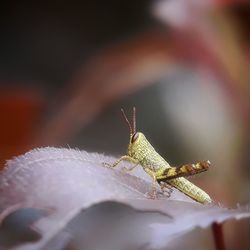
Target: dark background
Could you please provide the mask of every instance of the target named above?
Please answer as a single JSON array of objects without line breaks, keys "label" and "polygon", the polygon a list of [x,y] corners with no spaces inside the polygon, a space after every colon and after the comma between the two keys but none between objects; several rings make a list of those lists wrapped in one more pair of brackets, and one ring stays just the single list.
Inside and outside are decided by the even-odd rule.
[{"label": "dark background", "polygon": [[[181,2],[168,11],[167,1],[109,1],[6,1],[1,3],[0,15],[0,162],[3,169],[5,160],[39,146],[77,147],[83,150],[99,152],[118,156],[125,153],[128,140],[128,130],[119,112],[122,106],[130,115],[133,105],[137,107],[138,130],[142,131],[159,152],[173,165],[208,159],[213,163],[209,172],[193,179],[193,181],[209,192],[214,199],[228,205],[234,205],[238,202],[245,203],[249,201],[249,180],[250,176],[249,137],[250,118],[249,91],[249,33],[250,9],[248,3],[233,1],[218,1],[209,6]],[[241,241],[235,235],[236,240],[232,240],[232,249]],[[159,7],[159,3],[166,4]]]}]

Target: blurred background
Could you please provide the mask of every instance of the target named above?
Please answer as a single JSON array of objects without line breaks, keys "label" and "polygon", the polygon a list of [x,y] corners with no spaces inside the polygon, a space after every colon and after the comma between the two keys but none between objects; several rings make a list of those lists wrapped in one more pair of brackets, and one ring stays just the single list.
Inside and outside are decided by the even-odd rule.
[{"label": "blurred background", "polygon": [[[118,156],[126,152],[128,141],[128,129],[119,112],[122,106],[130,116],[134,105],[137,109],[137,128],[144,133],[160,154],[172,165],[177,165],[209,159],[212,163],[211,170],[191,180],[204,189],[217,201],[227,206],[234,206],[238,203],[245,204],[250,200],[250,103],[249,66],[250,44],[250,5],[248,1],[224,0],[181,0],[155,1],[151,0],[123,1],[108,0],[104,1],[74,1],[6,1],[2,3],[0,19],[1,32],[0,49],[0,161],[2,169],[6,160],[39,146],[50,146],[78,148]],[[238,224],[229,233],[227,244],[233,249],[245,243],[240,239],[245,235],[236,235]],[[242,222],[240,227],[250,228],[249,222]]]}]

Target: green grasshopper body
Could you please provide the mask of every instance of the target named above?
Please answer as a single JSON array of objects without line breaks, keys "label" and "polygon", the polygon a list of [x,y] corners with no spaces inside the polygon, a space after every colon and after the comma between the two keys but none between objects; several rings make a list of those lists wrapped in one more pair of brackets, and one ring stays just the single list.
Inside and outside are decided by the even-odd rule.
[{"label": "green grasshopper body", "polygon": [[209,161],[200,162],[195,164],[188,164],[178,167],[172,167],[157,153],[153,147],[148,141],[144,135],[144,134],[140,132],[136,132],[135,111],[135,107],[133,110],[133,127],[129,122],[123,110],[121,110],[124,117],[129,126],[130,130],[130,138],[127,155],[123,156],[115,162],[112,166],[113,167],[117,166],[122,160],[125,160],[135,164],[129,171],[138,165],[141,165],[145,171],[153,178],[154,183],[153,187],[155,193],[156,189],[156,184],[157,182],[161,185],[162,182],[166,182],[170,185],[176,188],[190,197],[195,200],[201,203],[208,203],[212,201],[208,194],[183,177],[184,176],[188,176],[202,172],[207,170],[210,165]]}]

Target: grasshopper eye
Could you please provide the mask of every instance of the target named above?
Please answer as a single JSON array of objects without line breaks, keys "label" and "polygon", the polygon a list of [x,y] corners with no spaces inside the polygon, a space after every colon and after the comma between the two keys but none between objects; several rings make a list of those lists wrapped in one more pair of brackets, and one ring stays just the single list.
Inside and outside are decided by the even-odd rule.
[{"label": "grasshopper eye", "polygon": [[138,139],[139,135],[140,134],[136,132],[136,133],[133,134],[131,141],[133,143]]}]

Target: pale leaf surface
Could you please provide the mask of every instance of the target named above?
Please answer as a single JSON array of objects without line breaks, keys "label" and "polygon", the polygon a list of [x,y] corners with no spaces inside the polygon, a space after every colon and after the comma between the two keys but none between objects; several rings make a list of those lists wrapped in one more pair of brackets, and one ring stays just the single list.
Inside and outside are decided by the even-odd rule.
[{"label": "pale leaf surface", "polygon": [[[47,213],[36,215],[31,225],[42,237],[35,235],[33,241],[14,245],[14,249],[63,249],[60,245],[73,244],[75,250],[84,243],[89,245],[89,249],[98,249],[98,241],[100,249],[117,249],[117,246],[126,246],[130,243],[135,245],[129,249],[137,249],[142,246],[159,248],[174,246],[176,240],[182,238],[197,227],[206,228],[214,222],[221,222],[232,218],[239,219],[250,216],[249,208],[226,209],[214,204],[204,206],[193,201],[175,189],[170,198],[160,194],[158,200],[147,199],[146,194],[151,191],[152,185],[150,177],[139,167],[129,174],[123,172],[119,169],[130,166],[125,162],[117,169],[106,168],[103,163],[112,163],[117,159],[100,154],[70,149],[48,147],[33,150],[8,162],[5,170],[1,173],[0,194],[0,218],[2,222],[14,211],[27,208],[32,208],[47,211]],[[90,238],[92,229],[95,228],[95,235],[99,228],[99,240]],[[74,235],[79,234],[79,229],[84,236],[78,237]],[[83,220],[77,230],[75,225]],[[100,203],[106,201],[120,202],[114,203]],[[111,230],[106,226],[110,224],[113,220]],[[109,212],[118,206],[113,213]],[[106,218],[111,218],[107,222]],[[68,232],[69,227],[72,231]],[[106,210],[102,208],[106,206]]]}]

